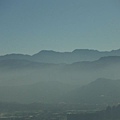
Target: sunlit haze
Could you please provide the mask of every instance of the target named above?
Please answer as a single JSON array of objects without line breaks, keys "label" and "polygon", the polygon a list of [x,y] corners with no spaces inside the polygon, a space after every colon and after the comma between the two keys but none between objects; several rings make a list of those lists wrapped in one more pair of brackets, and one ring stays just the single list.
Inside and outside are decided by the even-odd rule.
[{"label": "sunlit haze", "polygon": [[94,49],[102,51],[109,51],[115,49],[120,49],[120,0],[0,0],[0,55],[8,54],[13,53],[34,54],[42,50],[66,51],[72,51],[75,49]]}]

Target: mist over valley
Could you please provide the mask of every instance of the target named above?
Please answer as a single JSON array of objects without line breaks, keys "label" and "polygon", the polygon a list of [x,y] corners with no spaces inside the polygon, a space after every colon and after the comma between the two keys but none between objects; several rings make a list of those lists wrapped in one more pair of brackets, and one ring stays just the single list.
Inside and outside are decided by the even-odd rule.
[{"label": "mist over valley", "polygon": [[[115,102],[113,103],[118,103],[120,98],[116,96],[118,96],[119,87],[116,88],[115,83],[118,87],[119,86],[118,82],[120,78],[120,73],[119,75],[120,67],[120,50],[117,50],[105,52],[100,52],[96,50],[81,49],[77,49],[72,52],[63,53],[52,51],[42,51],[34,55],[12,54],[0,56],[0,101],[10,102],[27,103],[37,102],[54,103],[66,102],[71,103],[91,103],[94,101],[95,104],[110,103]],[[112,95],[117,95],[110,97],[110,93],[105,91],[112,91]],[[100,83],[98,81],[92,86],[97,79],[99,79]],[[110,84],[111,88],[106,86]],[[104,91],[101,94],[101,88]],[[111,80],[114,83],[114,84],[111,84]],[[100,97],[102,95],[105,97]],[[104,83],[105,85],[103,89]],[[107,78],[107,83],[106,81]]]}]

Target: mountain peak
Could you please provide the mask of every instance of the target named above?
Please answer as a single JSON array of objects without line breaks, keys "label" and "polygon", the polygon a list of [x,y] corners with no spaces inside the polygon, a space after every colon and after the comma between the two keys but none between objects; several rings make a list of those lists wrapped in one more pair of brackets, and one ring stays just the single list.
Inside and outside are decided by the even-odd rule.
[{"label": "mountain peak", "polygon": [[73,52],[77,53],[78,52],[100,52],[98,50],[90,49],[76,49],[71,52]]},{"label": "mountain peak", "polygon": [[33,56],[40,55],[45,55],[43,54],[47,55],[51,54],[49,55],[53,54],[56,54],[61,52],[57,52],[52,50],[41,50],[41,51],[33,55]]},{"label": "mountain peak", "polygon": [[42,50],[38,53],[48,53],[55,52],[57,51],[49,50]]}]

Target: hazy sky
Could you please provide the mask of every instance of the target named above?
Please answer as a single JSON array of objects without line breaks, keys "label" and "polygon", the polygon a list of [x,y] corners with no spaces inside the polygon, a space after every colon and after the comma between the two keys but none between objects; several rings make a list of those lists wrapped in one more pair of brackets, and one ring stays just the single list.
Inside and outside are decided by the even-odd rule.
[{"label": "hazy sky", "polygon": [[0,55],[12,53],[16,53],[33,54],[40,51],[44,49],[48,50],[65,51],[71,51],[75,49],[85,49],[83,48],[102,50],[109,50],[116,49],[120,48],[120,0],[0,0]]}]

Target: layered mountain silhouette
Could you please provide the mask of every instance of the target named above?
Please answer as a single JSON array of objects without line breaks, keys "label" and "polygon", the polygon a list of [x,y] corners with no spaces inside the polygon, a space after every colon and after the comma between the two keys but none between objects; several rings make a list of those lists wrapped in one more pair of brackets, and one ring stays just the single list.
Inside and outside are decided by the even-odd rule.
[{"label": "layered mountain silhouette", "polygon": [[59,64],[45,63],[35,62],[27,60],[13,59],[0,60],[0,85],[15,85],[28,84],[35,83],[41,81],[58,81],[69,84],[79,85],[83,85],[88,83],[98,78],[102,77],[104,78],[119,79],[120,77],[119,70],[120,72],[120,56],[112,56],[110,57],[103,57],[95,61],[78,62],[71,64]]},{"label": "layered mountain silhouette", "polygon": [[108,51],[101,51],[103,52],[95,50],[83,49],[77,49],[71,52],[58,52],[50,50],[43,50],[38,53],[35,54],[31,56],[30,55],[16,54],[11,54],[3,56],[0,56],[0,60],[9,59],[23,59],[33,61],[39,62],[50,63],[68,63],[68,64],[81,61],[93,61],[98,59],[102,57],[109,56],[120,56],[120,49],[116,50]]},{"label": "layered mountain silhouette", "polygon": [[[0,56],[0,101],[21,102],[34,102],[38,101],[47,102],[59,102],[63,101],[67,102],[88,103],[92,104],[94,102],[95,104],[100,103],[105,103],[109,102],[110,103],[119,101],[119,95],[117,99],[117,97],[120,85],[118,80],[114,79],[120,79],[120,50],[115,50],[108,52],[100,52],[96,50],[79,49],[72,52],[67,52],[61,53],[63,52],[47,51],[42,51],[32,56],[28,55],[17,54],[13,54],[2,56]],[[104,79],[95,80],[99,78],[108,78]],[[69,100],[65,97],[68,96]]]}]

